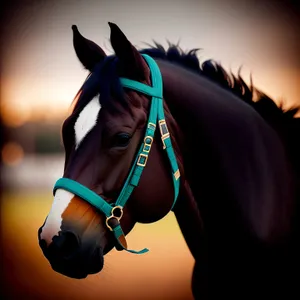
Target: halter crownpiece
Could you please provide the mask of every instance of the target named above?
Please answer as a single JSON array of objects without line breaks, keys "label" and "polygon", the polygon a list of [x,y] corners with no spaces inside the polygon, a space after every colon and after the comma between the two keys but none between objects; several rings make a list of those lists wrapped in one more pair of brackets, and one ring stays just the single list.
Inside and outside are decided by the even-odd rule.
[{"label": "halter crownpiece", "polygon": [[153,141],[157,124],[159,126],[163,148],[166,152],[170,163],[172,174],[174,189],[174,200],[171,209],[172,210],[176,202],[178,196],[180,183],[180,174],[175,154],[172,145],[164,114],[163,103],[163,85],[161,73],[155,61],[149,55],[142,54],[150,69],[151,75],[152,87],[139,82],[125,78],[119,78],[123,87],[135,90],[147,95],[152,96],[150,111],[144,138],[129,174],[116,202],[113,204],[108,203],[100,196],[88,188],[73,180],[66,178],[61,178],[56,182],[53,191],[53,195],[59,189],[63,189],[73,193],[86,201],[104,213],[106,217],[106,225],[113,233],[117,241],[116,250],[125,250],[132,253],[140,254],[150,251],[146,248],[140,251],[130,250],[127,249],[126,239],[120,224],[120,220],[123,214],[123,208],[125,205],[134,189],[138,184],[144,169],[146,165]]}]

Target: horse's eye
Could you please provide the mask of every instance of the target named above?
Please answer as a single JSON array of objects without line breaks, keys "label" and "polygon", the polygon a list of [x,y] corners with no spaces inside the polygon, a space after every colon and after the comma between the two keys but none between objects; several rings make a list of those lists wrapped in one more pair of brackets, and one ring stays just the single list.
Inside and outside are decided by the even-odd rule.
[{"label": "horse's eye", "polygon": [[114,138],[113,143],[113,147],[124,147],[128,146],[129,143],[131,139],[131,135],[127,133],[118,133]]}]

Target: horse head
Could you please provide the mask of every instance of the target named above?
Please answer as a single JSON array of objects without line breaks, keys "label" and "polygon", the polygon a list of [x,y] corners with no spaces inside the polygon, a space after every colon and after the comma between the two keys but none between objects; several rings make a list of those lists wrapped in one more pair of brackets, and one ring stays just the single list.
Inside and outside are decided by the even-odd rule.
[{"label": "horse head", "polygon": [[[116,246],[117,250],[128,250],[125,237],[137,222],[148,223],[157,221],[167,214],[174,203],[174,195],[170,167],[166,154],[162,150],[164,145],[159,135],[168,133],[165,122],[160,123],[160,132],[155,130],[156,124],[148,121],[152,94],[135,90],[121,83],[120,78],[145,86],[152,87],[151,70],[144,58],[129,41],[117,25],[109,23],[111,30],[110,41],[116,55],[109,56],[96,44],[82,36],[73,24],[73,42],[76,54],[82,64],[90,73],[77,95],[72,113],[63,123],[62,134],[65,151],[65,162],[63,178],[57,182],[54,191],[54,199],[51,210],[38,232],[40,247],[54,270],[67,276],[77,278],[83,278],[90,274],[97,273],[103,268],[104,262],[103,256]],[[179,170],[173,179],[178,181]],[[147,130],[151,131],[153,135],[147,136]],[[134,187],[127,187],[136,180]],[[163,101],[162,97],[156,101]]]}]

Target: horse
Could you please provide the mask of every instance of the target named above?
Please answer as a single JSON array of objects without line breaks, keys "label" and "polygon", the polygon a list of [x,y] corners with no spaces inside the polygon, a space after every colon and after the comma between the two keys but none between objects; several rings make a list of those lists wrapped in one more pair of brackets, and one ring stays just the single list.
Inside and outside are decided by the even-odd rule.
[{"label": "horse", "polygon": [[72,112],[62,124],[62,136],[65,153],[64,175],[56,183],[53,190],[54,198],[51,210],[38,231],[39,245],[54,271],[69,277],[79,279],[102,271],[105,255],[113,248],[137,254],[145,253],[149,249],[133,250],[128,248],[126,238],[136,223],[151,223],[159,220],[172,210],[195,262],[191,283],[191,288],[195,299],[213,299],[226,296],[239,299],[269,297],[275,295],[286,298],[298,292],[295,272],[300,265],[298,260],[300,180],[300,145],[296,140],[300,130],[300,119],[296,117],[299,107],[284,108],[251,84],[246,84],[241,76],[226,72],[221,65],[212,60],[199,62],[196,49],[185,52],[178,46],[170,43],[167,50],[160,43],[138,51],[115,23],[109,23],[111,44],[115,54],[108,56],[101,47],[81,34],[76,25],[72,25],[74,49],[79,60],[89,74],[74,99]]}]

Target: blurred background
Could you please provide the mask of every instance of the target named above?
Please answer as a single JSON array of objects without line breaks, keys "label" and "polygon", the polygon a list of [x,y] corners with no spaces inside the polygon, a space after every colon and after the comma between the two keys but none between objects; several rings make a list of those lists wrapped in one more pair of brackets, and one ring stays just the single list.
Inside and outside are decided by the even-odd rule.
[{"label": "blurred background", "polygon": [[139,1],[135,0],[85,1],[74,0],[48,1],[12,0],[1,9],[1,190],[1,263],[3,283],[3,299],[161,299],[192,299],[190,288],[193,261],[172,212],[162,220],[152,225],[137,225],[128,238],[128,244],[135,249],[150,247],[150,253],[139,256],[113,251],[107,256],[104,271],[83,280],[70,279],[54,272],[40,251],[37,239],[37,229],[41,226],[51,207],[53,183],[62,175],[64,159],[60,133],[62,122],[69,112],[71,102],[87,75],[78,61],[73,49],[71,25],[76,24],[84,36],[97,42],[108,54],[112,53],[110,43],[108,21],[117,23],[133,44],[141,48],[154,40],[167,46],[167,40],[179,44],[184,50],[203,48],[199,55],[200,61],[211,58],[221,63],[226,70],[236,72],[242,65],[242,75],[247,83],[252,73],[254,85],[262,90],[276,101],[283,101],[288,106],[300,103],[299,6],[296,1],[251,1],[165,0]]}]

